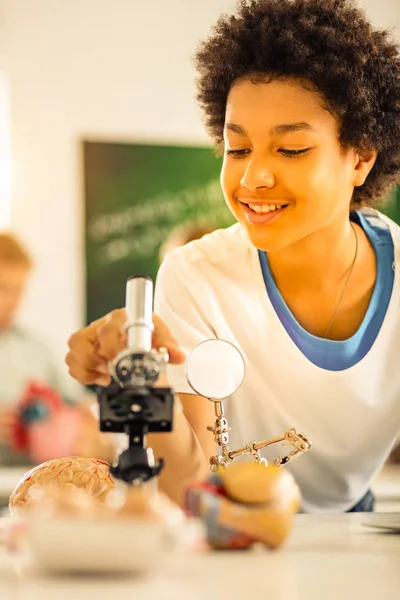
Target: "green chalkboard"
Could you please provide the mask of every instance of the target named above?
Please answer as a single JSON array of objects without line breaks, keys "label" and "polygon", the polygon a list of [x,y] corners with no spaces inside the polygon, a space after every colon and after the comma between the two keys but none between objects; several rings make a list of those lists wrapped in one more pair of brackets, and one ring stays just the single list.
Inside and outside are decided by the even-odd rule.
[{"label": "green chalkboard", "polygon": [[224,202],[219,182],[221,161],[210,147],[146,145],[84,141],[83,146],[84,160],[86,273],[86,321],[90,322],[117,307],[123,306],[125,301],[125,282],[130,275],[145,274],[155,278],[159,265],[160,248],[171,235],[184,224],[212,225],[212,228],[229,226],[235,221]]},{"label": "green chalkboard", "polygon": [[380,210],[394,221],[400,225],[400,187],[395,187],[388,195],[387,199],[385,204]]}]

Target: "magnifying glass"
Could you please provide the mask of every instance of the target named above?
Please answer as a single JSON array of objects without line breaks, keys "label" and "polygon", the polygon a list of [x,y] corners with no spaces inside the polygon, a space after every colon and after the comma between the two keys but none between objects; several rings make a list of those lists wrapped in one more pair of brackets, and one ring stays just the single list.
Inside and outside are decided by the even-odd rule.
[{"label": "magnifying glass", "polygon": [[186,375],[187,381],[193,391],[197,394],[207,398],[215,402],[220,402],[237,391],[240,387],[244,379],[245,371],[245,365],[243,357],[239,350],[232,344],[228,341],[217,339],[211,339],[200,343],[195,347],[187,357],[186,368]]}]

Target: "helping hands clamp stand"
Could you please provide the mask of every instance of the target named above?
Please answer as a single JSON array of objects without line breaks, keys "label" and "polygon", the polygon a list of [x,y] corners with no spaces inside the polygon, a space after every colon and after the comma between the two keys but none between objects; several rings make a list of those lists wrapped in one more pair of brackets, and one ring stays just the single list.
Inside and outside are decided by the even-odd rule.
[{"label": "helping hands clamp stand", "polygon": [[208,399],[214,403],[215,413],[215,423],[206,428],[213,433],[215,443],[221,448],[221,453],[209,458],[211,470],[215,471],[219,466],[227,466],[237,457],[247,454],[251,455],[257,463],[268,465],[267,460],[260,455],[260,450],[269,446],[280,442],[292,446],[293,450],[283,457],[278,456],[272,464],[279,466],[285,465],[301,454],[311,449],[312,445],[306,436],[295,429],[288,430],[281,436],[259,442],[252,441],[237,450],[231,450],[229,446],[229,433],[230,429],[224,411],[224,401],[237,392],[245,379],[245,361],[239,349],[229,341],[220,339],[210,339],[199,343],[191,352],[187,360],[186,369],[187,382],[195,393]]},{"label": "helping hands clamp stand", "polygon": [[216,444],[221,447],[221,455],[210,456],[210,467],[213,472],[220,466],[228,466],[235,458],[249,453],[257,463],[267,465],[268,463],[266,459],[261,457],[260,450],[274,444],[282,442],[286,445],[294,446],[294,448],[289,454],[284,457],[278,456],[273,463],[276,466],[281,466],[286,464],[301,454],[308,451],[312,445],[305,435],[294,429],[287,430],[282,436],[272,439],[259,442],[251,441],[241,448],[236,450],[229,449],[229,433],[230,429],[226,418],[224,414],[223,402],[214,400],[216,420],[213,426],[208,426],[207,430],[213,433]]},{"label": "helping hands clamp stand", "polygon": [[145,439],[148,432],[171,432],[173,425],[173,412],[174,396],[170,387],[153,387],[159,377],[165,374],[168,357],[168,350],[161,348],[158,352],[152,349],[153,324],[152,320],[153,300],[153,281],[147,277],[132,277],[127,280],[126,293],[127,331],[127,349],[121,352],[109,365],[112,378],[111,384],[107,388],[98,387],[97,393],[100,410],[100,430],[104,432],[125,433],[128,437],[128,448],[119,455],[116,462],[110,468],[111,475],[129,484],[138,484],[156,477],[163,468],[163,460],[155,461],[152,449],[146,447]]}]

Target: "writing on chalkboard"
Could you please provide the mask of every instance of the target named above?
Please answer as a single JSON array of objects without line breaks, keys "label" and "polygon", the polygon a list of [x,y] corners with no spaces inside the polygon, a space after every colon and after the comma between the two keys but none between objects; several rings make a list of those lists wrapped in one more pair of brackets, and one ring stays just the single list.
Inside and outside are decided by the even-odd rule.
[{"label": "writing on chalkboard", "polygon": [[130,256],[139,257],[153,256],[175,224],[185,222],[186,218],[192,221],[196,219],[201,220],[206,214],[208,220],[213,220],[217,225],[226,215],[226,207],[221,200],[221,190],[219,181],[215,180],[203,185],[185,188],[173,193],[160,193],[153,196],[139,199],[132,197],[132,205],[121,209],[93,215],[88,224],[88,236],[91,242],[98,245],[96,256],[99,263],[108,265],[125,259]]},{"label": "writing on chalkboard", "polygon": [[144,273],[155,279],[163,256],[173,247],[185,243],[183,231],[190,236],[197,232],[229,226],[234,222],[233,216],[226,206],[219,181],[222,161],[210,147],[159,145],[93,141],[83,141],[84,161],[86,289],[86,322],[90,322],[124,303],[126,279],[131,275]]}]

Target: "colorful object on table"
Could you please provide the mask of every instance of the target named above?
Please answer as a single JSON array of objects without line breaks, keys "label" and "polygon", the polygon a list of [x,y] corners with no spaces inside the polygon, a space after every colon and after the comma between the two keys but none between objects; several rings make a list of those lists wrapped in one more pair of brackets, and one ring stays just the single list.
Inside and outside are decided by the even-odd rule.
[{"label": "colorful object on table", "polygon": [[219,516],[219,512],[221,505],[220,497],[226,497],[221,477],[215,473],[204,481],[191,484],[186,491],[185,502],[185,506],[188,516],[200,517],[206,527],[208,542],[212,547],[224,549],[228,548],[233,549],[242,549],[249,548],[256,540],[240,532],[236,527],[227,525],[220,522]]},{"label": "colorful object on table", "polygon": [[72,490],[83,490],[95,501],[103,502],[109,493],[114,487],[114,480],[109,471],[109,464],[100,460],[75,457],[67,457],[48,461],[28,471],[18,484],[10,497],[9,504],[10,512],[16,514],[24,513],[35,501],[34,494],[31,493],[34,489],[52,494],[55,489],[68,492]]},{"label": "colorful object on table", "polygon": [[38,382],[30,382],[25,389],[23,395],[16,408],[18,419],[13,438],[13,449],[17,451],[27,451],[29,446],[29,427],[38,421],[42,421],[65,407],[65,403],[61,396],[53,389],[46,384]]},{"label": "colorful object on table", "polygon": [[76,453],[77,440],[83,427],[83,417],[81,412],[77,407],[67,404],[59,393],[46,384],[38,382],[31,382],[26,388],[22,398],[16,407],[17,419],[12,442],[12,450],[20,453],[25,452],[34,462],[39,463],[52,459],[70,455]]},{"label": "colorful object on table", "polygon": [[185,498],[185,507],[188,515],[200,518],[205,525],[209,544],[214,548],[227,549],[239,549],[248,548],[258,541],[272,548],[280,546],[291,531],[293,514],[298,511],[300,503],[300,492],[293,478],[289,472],[276,466],[267,466],[256,463],[242,462],[233,464],[228,468],[222,468],[202,482],[195,482],[186,489]]}]

